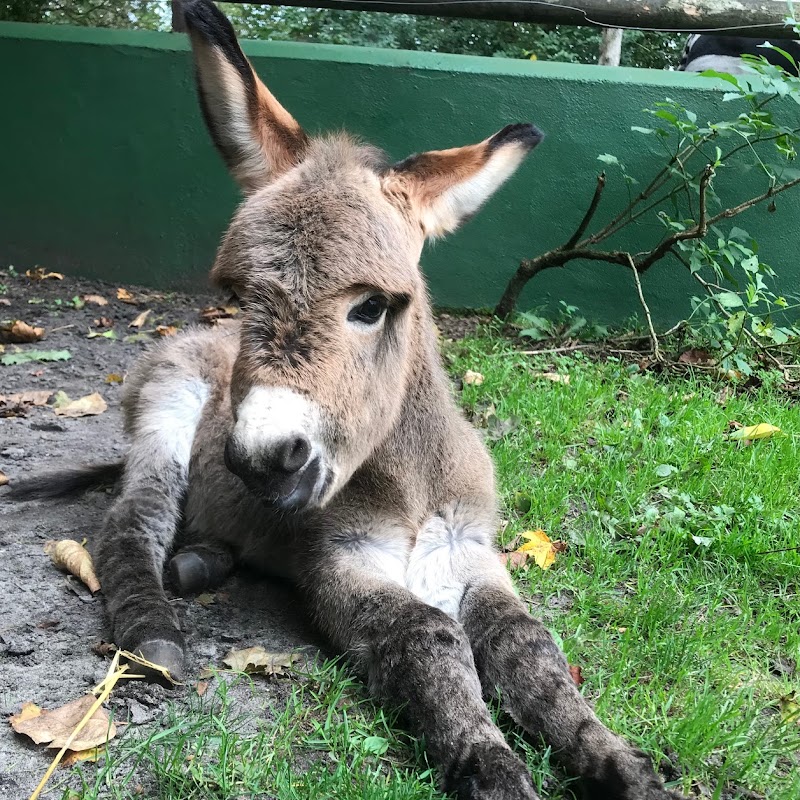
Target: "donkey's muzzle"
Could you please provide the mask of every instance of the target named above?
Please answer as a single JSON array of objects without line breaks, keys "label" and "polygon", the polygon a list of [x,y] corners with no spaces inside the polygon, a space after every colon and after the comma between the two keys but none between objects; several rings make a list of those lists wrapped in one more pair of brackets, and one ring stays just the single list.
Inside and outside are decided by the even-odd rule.
[{"label": "donkey's muzzle", "polygon": [[226,444],[224,455],[226,467],[241,479],[250,491],[260,496],[271,505],[283,511],[299,511],[307,507],[314,498],[322,470],[320,458],[313,454],[310,442],[304,435],[298,434],[277,442],[267,450],[263,450],[256,455],[248,453],[238,446],[234,437],[229,438]]}]

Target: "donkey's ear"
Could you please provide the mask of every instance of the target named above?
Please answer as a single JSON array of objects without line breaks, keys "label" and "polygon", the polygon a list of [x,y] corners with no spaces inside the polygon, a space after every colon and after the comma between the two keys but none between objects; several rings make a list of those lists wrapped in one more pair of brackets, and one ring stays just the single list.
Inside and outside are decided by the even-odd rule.
[{"label": "donkey's ear", "polygon": [[307,141],[306,133],[259,79],[241,50],[230,22],[210,0],[195,0],[184,4],[183,9],[194,56],[197,83],[202,111],[213,140],[235,178],[246,192],[255,191],[301,160]]},{"label": "donkey's ear", "polygon": [[385,188],[391,194],[399,189],[408,199],[413,214],[418,217],[426,236],[434,237],[452,231],[478,211],[483,204],[516,170],[524,158],[543,138],[543,134],[533,124],[523,123],[508,126],[479,144],[439,151],[432,151],[413,155],[391,168],[386,177]]}]

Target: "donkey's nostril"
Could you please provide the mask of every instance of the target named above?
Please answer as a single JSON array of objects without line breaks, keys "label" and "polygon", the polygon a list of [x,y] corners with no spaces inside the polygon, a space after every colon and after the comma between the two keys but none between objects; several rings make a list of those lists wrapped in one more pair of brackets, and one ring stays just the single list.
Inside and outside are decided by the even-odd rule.
[{"label": "donkey's nostril", "polygon": [[275,463],[278,468],[288,473],[292,473],[296,472],[306,464],[309,458],[311,451],[310,441],[304,436],[299,435],[288,439],[279,446],[275,455]]}]

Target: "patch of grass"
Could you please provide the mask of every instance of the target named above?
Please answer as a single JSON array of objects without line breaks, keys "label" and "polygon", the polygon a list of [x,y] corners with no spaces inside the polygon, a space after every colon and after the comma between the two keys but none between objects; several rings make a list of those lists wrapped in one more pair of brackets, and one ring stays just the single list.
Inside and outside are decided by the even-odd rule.
[{"label": "patch of grass", "polygon": [[[738,797],[747,789],[775,800],[795,800],[800,794],[800,724],[782,718],[779,700],[800,688],[793,665],[800,661],[800,556],[797,530],[800,507],[800,417],[769,377],[756,391],[720,397],[727,384],[705,378],[673,378],[641,373],[613,357],[596,363],[576,353],[567,357],[523,357],[495,335],[478,335],[446,346],[446,362],[455,377],[470,369],[484,374],[482,385],[465,385],[460,395],[467,413],[486,426],[508,524],[500,538],[507,543],[523,530],[539,527],[570,545],[546,573],[534,566],[513,574],[521,593],[562,643],[572,663],[580,665],[586,681],[582,689],[604,721],[660,761],[668,758],[680,769],[679,788],[709,787],[710,797]],[[394,716],[373,703],[340,665],[328,662],[293,680],[288,700],[264,708],[263,717],[240,716],[224,680],[210,696],[173,708],[159,726],[133,729],[111,748],[104,764],[78,768],[84,782],[82,798],[135,798],[138,784],[149,798],[180,800],[266,797],[417,800],[440,798],[421,744],[401,731]],[[508,738],[526,760],[543,797],[570,798],[564,777],[551,769],[548,752],[534,746],[495,708]],[[777,424],[785,434],[744,446],[725,439],[729,421]],[[534,377],[544,371],[570,376],[568,385]],[[253,692],[270,696],[256,681]]]}]

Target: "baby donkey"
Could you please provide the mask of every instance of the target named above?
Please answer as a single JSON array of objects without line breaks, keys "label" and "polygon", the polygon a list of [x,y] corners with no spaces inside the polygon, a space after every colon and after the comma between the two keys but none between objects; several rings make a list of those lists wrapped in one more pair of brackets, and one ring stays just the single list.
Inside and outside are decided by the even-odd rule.
[{"label": "baby donkey", "polygon": [[[212,138],[245,195],[218,251],[211,278],[242,303],[240,324],[187,332],[146,354],[127,380],[124,405],[131,448],[123,464],[96,468],[71,483],[88,485],[110,470],[121,484],[95,552],[115,643],[181,674],[186,650],[175,612],[164,591],[161,572],[179,537],[181,547],[169,562],[173,585],[183,595],[220,583],[238,561],[291,580],[304,593],[318,628],[336,649],[351,656],[377,698],[403,707],[408,724],[424,738],[448,791],[472,800],[531,800],[537,797],[529,773],[493,723],[482,694],[500,688],[508,712],[531,736],[543,738],[566,769],[580,777],[585,796],[597,800],[665,800],[670,797],[646,756],[602,725],[576,688],[563,655],[543,625],[528,615],[494,549],[498,505],[490,456],[456,406],[440,361],[430,304],[418,262],[424,240],[450,232],[471,215],[510,176],[542,136],[532,124],[512,124],[479,144],[418,154],[390,166],[379,151],[343,135],[311,139],[254,73],[224,15],[208,0],[185,4],[202,110]],[[64,475],[52,494],[71,486]]]}]

